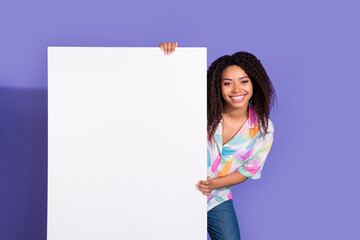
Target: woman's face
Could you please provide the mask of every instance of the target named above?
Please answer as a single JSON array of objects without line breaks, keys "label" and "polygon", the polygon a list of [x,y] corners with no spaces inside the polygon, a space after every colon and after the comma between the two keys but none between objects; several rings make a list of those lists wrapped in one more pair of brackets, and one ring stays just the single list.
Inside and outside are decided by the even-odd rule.
[{"label": "woman's face", "polygon": [[252,96],[253,92],[253,86],[251,80],[243,69],[236,65],[233,65],[226,68],[223,72],[221,78],[221,85],[222,95],[225,101],[224,104],[224,109],[231,110],[241,109],[245,108],[247,109],[249,101]]}]

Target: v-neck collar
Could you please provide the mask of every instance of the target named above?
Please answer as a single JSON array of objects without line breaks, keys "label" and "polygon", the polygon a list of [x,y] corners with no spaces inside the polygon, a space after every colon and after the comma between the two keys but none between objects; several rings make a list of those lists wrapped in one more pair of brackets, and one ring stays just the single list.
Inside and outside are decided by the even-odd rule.
[{"label": "v-neck collar", "polygon": [[[247,119],[243,124],[241,127],[233,137],[227,142],[225,144],[221,143],[222,147],[226,146],[227,145],[239,134],[240,134],[240,133],[247,124],[248,124],[249,118],[247,118]],[[223,123],[222,125],[222,119],[221,122],[221,131],[223,131],[222,127]]]},{"label": "v-neck collar", "polygon": [[[242,129],[247,123],[248,128],[252,128],[256,127],[257,123],[257,115],[254,109],[250,104],[249,107],[249,116],[245,123],[243,125],[233,138],[228,141],[224,146],[228,143],[233,140],[233,139]],[[222,153],[222,146],[223,148],[222,141],[222,120],[221,120],[218,125],[217,129],[214,134],[214,139],[220,153],[221,155]]]}]

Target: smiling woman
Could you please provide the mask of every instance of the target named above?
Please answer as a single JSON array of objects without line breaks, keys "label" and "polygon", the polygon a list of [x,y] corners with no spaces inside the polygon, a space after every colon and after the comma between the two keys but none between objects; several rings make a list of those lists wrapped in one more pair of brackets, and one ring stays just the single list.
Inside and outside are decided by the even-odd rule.
[{"label": "smiling woman", "polygon": [[[226,55],[214,61],[209,68],[207,74],[207,118],[208,144],[207,148],[208,158],[208,180],[199,182],[195,185],[201,193],[207,196],[208,211],[207,218],[209,234],[212,240],[240,240],[240,232],[236,215],[232,201],[232,195],[230,187],[243,182],[249,178],[259,179],[266,159],[272,145],[274,133],[274,126],[269,118],[270,110],[274,102],[275,91],[269,77],[261,63],[253,54],[246,52],[238,52],[232,55]],[[160,43],[159,47],[167,54],[173,53],[178,43]]]},{"label": "smiling woman", "polygon": [[253,91],[253,87],[251,82],[245,71],[239,67],[235,65],[227,67],[222,73],[221,88],[223,97],[226,102],[224,112],[227,113],[232,112],[234,109],[242,107],[248,103],[252,96]]}]

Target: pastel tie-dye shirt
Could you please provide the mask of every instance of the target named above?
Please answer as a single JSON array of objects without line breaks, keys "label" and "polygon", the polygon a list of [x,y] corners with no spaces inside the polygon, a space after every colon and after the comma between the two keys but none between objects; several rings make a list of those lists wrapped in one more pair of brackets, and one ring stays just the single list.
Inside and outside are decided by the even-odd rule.
[{"label": "pastel tie-dye shirt", "polygon": [[[208,139],[207,150],[208,171],[207,175],[212,178],[222,177],[238,171],[247,178],[255,179],[259,179],[264,163],[272,145],[274,132],[274,126],[270,119],[268,121],[268,134],[262,136],[257,123],[257,114],[251,105],[249,105],[249,117],[235,136],[223,146],[222,143],[222,122],[220,122],[210,142]],[[232,195],[230,187],[223,187],[225,188],[214,189],[211,193],[211,195],[207,197],[208,211],[226,200],[232,199]]]}]

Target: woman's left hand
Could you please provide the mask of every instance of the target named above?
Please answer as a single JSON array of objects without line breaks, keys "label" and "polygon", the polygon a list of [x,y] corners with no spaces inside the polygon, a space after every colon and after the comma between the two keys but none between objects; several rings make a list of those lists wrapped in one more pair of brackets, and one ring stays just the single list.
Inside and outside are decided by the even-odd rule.
[{"label": "woman's left hand", "polygon": [[212,193],[211,192],[214,188],[213,178],[207,177],[207,181],[202,181],[200,180],[197,185],[196,183],[195,185],[199,191],[201,191],[204,195],[208,196]]}]

